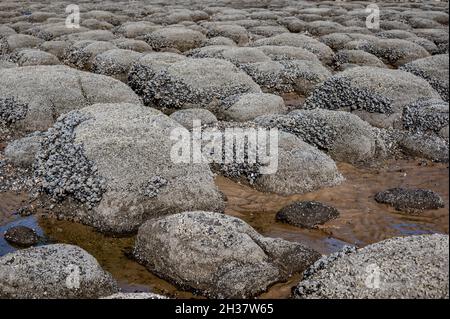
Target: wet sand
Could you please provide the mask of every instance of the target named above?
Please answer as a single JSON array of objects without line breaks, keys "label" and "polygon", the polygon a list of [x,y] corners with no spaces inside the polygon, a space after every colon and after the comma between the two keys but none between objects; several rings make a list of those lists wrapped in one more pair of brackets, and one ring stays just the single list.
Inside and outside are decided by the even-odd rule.
[{"label": "wet sand", "polygon": [[[339,250],[344,244],[355,244],[361,247],[371,243],[395,236],[430,233],[448,233],[449,225],[449,176],[448,165],[426,162],[427,165],[420,165],[423,161],[407,160],[387,162],[382,168],[372,169],[357,168],[348,164],[338,164],[340,170],[347,180],[337,187],[326,188],[310,193],[285,197],[256,191],[248,186],[239,184],[223,177],[216,177],[216,183],[228,198],[226,213],[243,219],[265,236],[277,237],[300,242],[325,254]],[[0,193],[0,233],[13,225],[22,224],[36,229],[47,240],[41,244],[58,242],[78,245],[96,257],[100,264],[115,277],[124,291],[150,291],[177,298],[200,298],[191,293],[178,290],[176,287],[150,273],[142,266],[127,257],[133,246],[134,237],[118,238],[105,236],[86,226],[70,222],[34,216],[22,218],[13,213],[25,203],[26,194]],[[397,212],[389,206],[376,203],[373,198],[376,192],[397,186],[429,188],[439,193],[444,199],[446,207],[442,209],[425,211],[419,216],[410,216]],[[280,208],[296,200],[317,200],[336,207],[340,212],[340,217],[314,230],[303,229],[276,222],[275,215]],[[288,282],[276,284],[259,298],[288,298],[291,293],[291,288],[297,284],[301,275],[294,275]],[[0,238],[0,256],[15,250]]]}]

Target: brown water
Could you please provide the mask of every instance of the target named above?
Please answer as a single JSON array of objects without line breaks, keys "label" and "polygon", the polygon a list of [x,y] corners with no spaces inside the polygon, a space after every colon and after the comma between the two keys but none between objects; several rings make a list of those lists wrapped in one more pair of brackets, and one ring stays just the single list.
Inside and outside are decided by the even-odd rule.
[{"label": "brown water", "polygon": [[[221,177],[216,177],[216,183],[228,198],[226,213],[243,219],[265,236],[280,237],[288,240],[301,242],[325,254],[338,250],[343,245],[348,243],[362,246],[395,236],[439,232],[448,234],[449,224],[448,206],[449,202],[449,173],[447,165],[428,162],[424,166],[418,161],[390,161],[381,168],[373,169],[361,169],[348,164],[338,164],[340,170],[347,180],[337,187],[328,188],[302,195],[296,195],[285,197],[273,194],[263,193]],[[124,291],[150,291],[178,298],[199,298],[188,292],[180,291],[174,286],[150,273],[142,266],[127,257],[127,252],[131,251],[135,237],[121,238],[107,237],[84,225],[42,217],[20,218],[12,213],[23,205],[26,198],[26,194],[0,193],[0,233],[14,224],[23,224],[35,228],[47,238],[47,242],[60,242],[78,245],[92,254],[104,268],[113,275]],[[389,206],[376,203],[373,198],[376,192],[398,186],[427,188],[438,192],[444,199],[446,207],[438,210],[425,211],[419,216],[410,216],[399,213]],[[332,205],[340,211],[340,217],[314,230],[303,229],[276,222],[275,215],[278,210],[289,203],[298,200],[316,200]],[[288,282],[276,284],[259,297],[264,298],[288,298],[291,293],[291,288],[298,283],[300,276],[295,274]],[[0,239],[0,256],[15,249]]]},{"label": "brown water", "polygon": [[[261,233],[267,236],[283,238],[287,240],[303,242],[323,253],[328,253],[332,251],[343,242],[362,246],[396,236],[439,232],[448,234],[449,226],[449,173],[447,164],[440,164],[428,162],[426,166],[420,166],[420,161],[404,161],[387,162],[382,168],[372,169],[361,169],[345,163],[338,164],[339,169],[346,179],[341,185],[316,191],[302,195],[296,195],[285,197],[273,194],[267,194],[259,192],[247,186],[237,184],[222,177],[216,178],[216,183],[229,199],[226,209],[226,213],[241,218],[249,223]],[[411,216],[398,212],[392,207],[375,202],[374,196],[377,192],[394,187],[411,187],[432,189],[440,194],[444,199],[446,207],[441,209],[425,211],[419,216]],[[308,230],[275,222],[275,215],[277,211],[286,205],[297,200],[313,200],[320,201],[335,207],[340,211],[340,217],[327,223],[316,230]]]}]

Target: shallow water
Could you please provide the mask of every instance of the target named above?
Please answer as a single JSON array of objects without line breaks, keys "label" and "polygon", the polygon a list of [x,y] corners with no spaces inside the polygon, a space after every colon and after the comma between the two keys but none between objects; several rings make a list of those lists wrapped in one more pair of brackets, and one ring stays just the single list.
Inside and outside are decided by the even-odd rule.
[{"label": "shallow water", "polygon": [[[242,218],[266,236],[279,237],[289,240],[303,242],[323,253],[330,253],[346,243],[361,246],[380,241],[395,236],[434,233],[448,233],[449,225],[449,214],[448,210],[449,200],[449,176],[448,165],[428,162],[426,166],[421,166],[419,161],[404,160],[386,163],[382,168],[372,169],[365,169],[357,168],[349,164],[338,164],[339,169],[346,179],[341,185],[301,195],[295,195],[286,197],[262,193],[243,185],[239,185],[219,176],[216,181],[223,192],[228,196],[229,202],[226,209],[226,213]],[[419,216],[412,216],[401,213],[389,206],[375,202],[374,196],[377,192],[393,187],[406,187],[427,188],[435,191],[443,197],[445,204],[445,208],[434,210],[425,211]],[[277,211],[286,205],[297,200],[313,200],[320,201],[335,207],[340,211],[340,217],[327,223],[316,230],[308,230],[275,222],[275,215]]]},{"label": "shallow water", "polygon": [[[216,177],[216,183],[228,198],[226,213],[243,219],[265,236],[277,237],[300,242],[325,254],[334,252],[346,244],[365,245],[395,236],[431,233],[448,233],[449,225],[449,173],[447,165],[428,162],[422,166],[418,160],[387,162],[382,168],[372,169],[361,169],[348,164],[338,164],[340,170],[347,180],[340,185],[305,194],[285,197],[273,194],[263,193],[221,177]],[[134,237],[120,238],[108,237],[96,232],[90,227],[65,221],[60,221],[42,216],[19,217],[14,212],[25,203],[26,194],[0,193],[0,234],[13,225],[25,225],[35,229],[44,239],[41,243],[51,243],[58,242],[78,245],[94,255],[101,265],[115,277],[124,291],[150,291],[178,298],[200,298],[188,292],[181,291],[169,283],[151,274],[142,266],[127,257],[127,253],[132,249]],[[442,209],[426,211],[419,216],[410,216],[397,212],[389,206],[376,203],[373,198],[376,192],[397,186],[429,188],[439,193],[444,199],[446,207]],[[307,230],[276,222],[275,215],[280,208],[295,200],[316,200],[332,205],[340,211],[340,217],[321,226],[317,229]],[[295,274],[288,282],[276,284],[259,297],[264,298],[289,298],[292,287],[298,283],[300,276]],[[0,256],[16,249],[0,238]]]}]

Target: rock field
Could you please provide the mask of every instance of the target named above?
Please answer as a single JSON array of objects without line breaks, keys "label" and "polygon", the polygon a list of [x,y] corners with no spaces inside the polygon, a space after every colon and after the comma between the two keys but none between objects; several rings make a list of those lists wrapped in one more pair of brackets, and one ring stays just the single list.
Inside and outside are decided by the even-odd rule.
[{"label": "rock field", "polygon": [[[98,232],[116,236],[137,236],[130,257],[157,276],[183,290],[211,298],[256,298],[276,284],[298,277],[291,298],[449,298],[449,243],[448,234],[422,234],[392,238],[363,247],[348,247],[327,257],[300,242],[266,236],[240,218],[225,214],[228,200],[214,181],[219,175],[262,192],[285,196],[304,194],[344,183],[346,179],[338,164],[379,168],[386,161],[415,159],[449,165],[449,7],[446,1],[373,1],[379,8],[379,26],[368,23],[367,1],[249,0],[169,0],[75,1],[79,8],[79,21],[70,19],[76,12],[66,12],[69,1],[6,0],[0,2],[0,192],[27,193],[32,215],[41,214],[90,226]],[[70,298],[157,299],[171,297],[149,292],[122,292],[118,283],[89,252],[75,245],[45,242],[31,229],[21,226],[12,228],[2,236],[18,250],[4,255],[0,249],[0,298]],[[276,162],[266,162],[260,154],[255,163],[226,162],[218,164],[201,161],[180,162],[174,161],[174,132],[181,136],[225,134],[230,130],[276,131]],[[444,208],[446,201],[432,189],[415,189],[400,185],[372,195],[381,208],[392,207],[405,215],[418,216],[424,211]],[[322,225],[341,217],[338,209],[317,201],[296,201],[280,210],[273,222],[319,232]],[[367,267],[374,266],[382,278],[378,288],[367,282]],[[222,151],[211,150],[206,156],[215,156],[238,150],[225,145]],[[248,161],[253,141],[244,138]],[[263,173],[274,165],[276,171]]]}]

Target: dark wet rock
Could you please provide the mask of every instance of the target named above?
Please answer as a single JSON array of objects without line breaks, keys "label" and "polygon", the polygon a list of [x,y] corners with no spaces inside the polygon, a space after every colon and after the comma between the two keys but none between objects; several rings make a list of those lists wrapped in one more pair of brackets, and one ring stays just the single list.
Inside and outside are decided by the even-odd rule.
[{"label": "dark wet rock", "polygon": [[324,204],[319,202],[311,201],[307,201],[303,202],[295,202],[284,207],[277,213],[276,218],[279,221],[287,223],[295,226],[307,228],[314,228],[318,225],[323,224],[328,221],[336,218],[339,216],[339,212],[333,207]]},{"label": "dark wet rock", "polygon": [[134,252],[135,257],[151,271],[183,288],[196,291],[203,295],[215,298],[243,298],[255,296],[264,291],[271,285],[286,278],[291,274],[302,271],[319,258],[320,254],[300,244],[261,236],[256,231],[243,221],[234,217],[210,212],[195,211],[178,214],[148,221],[140,228],[136,241]]},{"label": "dark wet rock", "polygon": [[327,256],[319,260],[304,273],[304,278],[293,291],[293,297],[297,299],[358,299],[425,298],[429,299],[439,298],[448,299],[449,293],[449,276],[448,272],[449,256],[449,235],[433,234],[392,238],[365,247],[356,251],[351,248],[347,248],[338,254]]},{"label": "dark wet rock", "polygon": [[409,72],[415,75],[425,79],[440,95],[442,99],[448,102],[449,100],[449,54],[442,54],[416,60],[402,66],[401,69]]},{"label": "dark wet rock", "polygon": [[110,77],[83,72],[64,66],[35,66],[5,69],[0,72],[0,121],[22,132],[27,132],[46,129],[51,126],[60,114],[71,110],[78,109],[90,104],[97,103],[119,102],[140,103],[139,97],[126,85]]},{"label": "dark wet rock", "polygon": [[375,195],[375,200],[380,203],[388,204],[392,206],[396,209],[400,211],[411,212],[418,212],[431,209],[436,209],[444,207],[444,203],[441,197],[436,193],[430,190],[424,189],[393,188],[385,191],[380,192]]},{"label": "dark wet rock", "polygon": [[172,162],[171,152],[174,141],[170,138],[174,129],[185,131],[183,127],[159,111],[139,105],[127,104],[95,104],[80,110],[71,112],[60,117],[53,127],[47,131],[37,156],[35,174],[44,193],[49,195],[57,205],[55,209],[61,216],[93,226],[102,232],[121,233],[134,232],[147,219],[194,209],[206,209],[219,212],[223,210],[223,198],[214,184],[212,173],[206,164]]},{"label": "dark wet rock", "polygon": [[82,249],[76,246],[61,244],[35,247],[17,251],[0,257],[0,298],[21,298],[25,299],[48,298],[52,299],[89,298],[96,298],[110,295],[118,291],[117,285],[110,275],[103,270],[95,258]]},{"label": "dark wet rock", "polygon": [[32,229],[24,226],[15,226],[8,229],[4,234],[5,240],[12,244],[17,245],[23,247],[28,247],[34,245],[39,241],[39,237],[36,232]]}]

